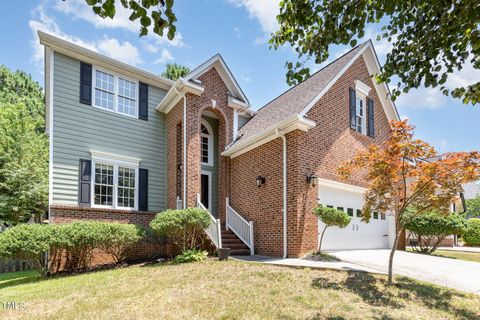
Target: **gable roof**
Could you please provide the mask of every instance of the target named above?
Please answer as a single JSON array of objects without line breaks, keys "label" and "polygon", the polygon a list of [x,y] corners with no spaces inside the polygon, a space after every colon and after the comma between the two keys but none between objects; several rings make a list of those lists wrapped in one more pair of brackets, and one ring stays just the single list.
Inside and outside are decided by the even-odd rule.
[{"label": "gable roof", "polygon": [[212,57],[193,70],[184,78],[186,81],[190,81],[194,80],[212,68],[215,68],[219,74],[229,90],[233,97],[247,104],[249,104],[248,98],[244,93],[233,75],[221,55],[218,53]]},{"label": "gable roof", "polygon": [[[274,128],[279,124],[286,119],[296,116],[300,119],[304,119],[305,115],[316,103],[360,56],[365,55],[365,59],[371,60],[367,64],[370,73],[373,74],[380,72],[380,66],[371,41],[369,40],[359,45],[324,67],[315,73],[309,78],[293,87],[289,89],[257,111],[254,117],[243,126],[239,131],[237,140],[223,153],[224,155],[239,154],[238,150],[243,145],[249,145],[248,140],[254,140],[263,132],[268,129]],[[387,97],[389,92],[388,87],[384,84],[375,84],[376,90],[381,89],[385,94],[381,99],[382,105],[389,119],[394,119],[399,120],[398,113],[392,101]]]}]

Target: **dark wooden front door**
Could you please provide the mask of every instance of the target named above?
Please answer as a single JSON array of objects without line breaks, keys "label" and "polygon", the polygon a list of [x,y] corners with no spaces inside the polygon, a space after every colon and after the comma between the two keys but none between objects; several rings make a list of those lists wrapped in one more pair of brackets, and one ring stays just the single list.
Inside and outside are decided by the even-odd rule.
[{"label": "dark wooden front door", "polygon": [[210,186],[209,175],[205,174],[201,174],[201,201],[204,206],[208,209],[210,209],[210,205],[209,201],[210,197]]}]

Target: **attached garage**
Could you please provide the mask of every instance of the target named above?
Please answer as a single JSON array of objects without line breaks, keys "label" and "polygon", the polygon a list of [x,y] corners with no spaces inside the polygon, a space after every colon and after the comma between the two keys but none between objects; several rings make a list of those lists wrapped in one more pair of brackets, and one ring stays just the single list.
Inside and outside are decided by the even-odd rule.
[{"label": "attached garage", "polygon": [[[351,223],[345,228],[329,227],[325,233],[322,245],[322,250],[338,250],[361,249],[374,249],[389,248],[389,223],[386,215],[378,213],[373,214],[369,223],[362,222],[362,209],[364,201],[363,197],[365,189],[333,181],[320,179],[318,191],[318,202],[323,206],[332,207],[345,212],[351,217]],[[319,237],[325,226],[319,219],[318,226]]]}]

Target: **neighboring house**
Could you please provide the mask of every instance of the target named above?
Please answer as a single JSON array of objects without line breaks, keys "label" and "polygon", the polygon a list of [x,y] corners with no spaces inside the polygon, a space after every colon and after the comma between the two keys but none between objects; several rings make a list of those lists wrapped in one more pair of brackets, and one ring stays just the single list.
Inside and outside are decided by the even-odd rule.
[{"label": "neighboring house", "polygon": [[475,181],[477,182],[473,182],[467,183],[462,185],[464,191],[463,193],[466,200],[475,198],[476,197],[479,195],[480,195],[480,181]]},{"label": "neighboring house", "polygon": [[359,173],[347,181],[340,181],[335,172],[339,165],[373,143],[382,143],[390,134],[389,120],[398,120],[399,116],[389,96],[388,87],[372,80],[372,75],[379,73],[379,63],[371,41],[361,44],[329,64],[302,83],[291,88],[257,111],[253,111],[248,100],[220,55],[216,55],[201,65],[184,78],[174,82],[120,62],[39,31],[40,42],[45,46],[45,63],[47,111],[47,128],[50,140],[50,219],[54,224],[84,218],[148,224],[154,214],[168,208],[189,207],[203,204],[209,211],[247,244],[237,245],[231,232],[222,231],[223,246],[236,249],[235,253],[249,253],[248,247],[257,254],[276,256],[301,256],[317,248],[320,223],[311,209],[319,204],[336,207],[348,213],[353,219],[346,229],[329,229],[324,240],[323,249],[389,248],[394,234],[392,218],[375,213],[370,223],[361,222],[361,209],[367,184]]}]

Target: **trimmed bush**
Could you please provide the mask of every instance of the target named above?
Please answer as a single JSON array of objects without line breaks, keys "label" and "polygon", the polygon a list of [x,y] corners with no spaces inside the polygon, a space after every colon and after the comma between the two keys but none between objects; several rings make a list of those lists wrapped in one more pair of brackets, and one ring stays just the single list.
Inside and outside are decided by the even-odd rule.
[{"label": "trimmed bush", "polygon": [[196,249],[189,249],[191,250],[186,250],[184,251],[179,255],[175,257],[174,262],[179,263],[199,262],[205,260],[208,255],[208,252],[204,250]]},{"label": "trimmed bush", "polygon": [[36,269],[40,271],[42,275],[46,275],[48,270],[46,262],[45,254],[48,250],[54,236],[53,233],[53,229],[51,225],[35,224],[22,224],[8,229],[0,234],[0,256],[20,259],[31,260],[33,263]]},{"label": "trimmed bush", "polygon": [[467,221],[467,230],[465,234],[463,236],[463,241],[464,239],[466,245],[471,246],[480,246],[480,218],[472,218]]},{"label": "trimmed bush", "polygon": [[416,215],[413,212],[404,218],[404,227],[415,235],[417,242],[411,245],[415,251],[426,253],[433,253],[447,236],[452,235],[463,235],[467,230],[467,222],[463,217],[455,214],[443,214],[433,211],[420,215]]},{"label": "trimmed bush", "polygon": [[[62,268],[67,271],[81,270],[90,267],[93,257],[93,250],[98,249],[112,256],[115,263],[121,262],[125,260],[128,250],[145,236],[145,230],[137,225],[89,221],[84,221],[65,224],[54,225],[26,224],[13,227],[0,234],[0,256],[32,260],[39,271],[44,275],[57,272]],[[49,266],[45,260],[45,254],[49,250]]]},{"label": "trimmed bush", "polygon": [[319,243],[318,252],[321,252],[321,247],[323,239],[324,234],[328,227],[335,226],[341,228],[345,228],[349,224],[351,220],[350,216],[346,213],[337,209],[320,206],[313,208],[313,213],[325,224],[325,228],[322,232]]},{"label": "trimmed bush", "polygon": [[196,208],[188,208],[181,210],[168,210],[157,214],[155,218],[150,223],[151,228],[158,236],[164,236],[168,238],[183,251],[190,249],[198,249],[203,245],[205,238],[205,234],[204,230],[210,225],[211,219],[208,212],[204,210]]}]

